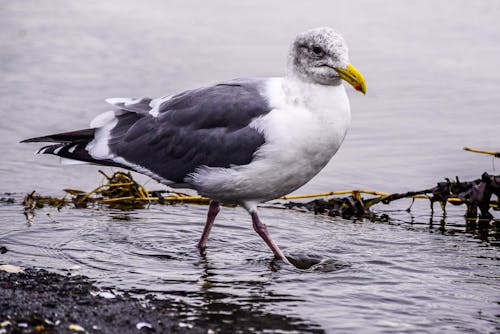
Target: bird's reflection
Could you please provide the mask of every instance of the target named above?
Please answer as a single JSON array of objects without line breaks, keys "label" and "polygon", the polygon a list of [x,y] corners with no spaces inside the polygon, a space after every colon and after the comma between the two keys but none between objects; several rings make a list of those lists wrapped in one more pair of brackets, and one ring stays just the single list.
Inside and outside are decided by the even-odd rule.
[{"label": "bird's reflection", "polygon": [[[258,331],[266,330],[270,331],[277,330],[286,332],[290,331],[295,332],[324,333],[319,325],[298,317],[274,313],[268,309],[274,304],[290,302],[304,302],[300,298],[275,292],[272,288],[272,275],[284,268],[283,261],[272,259],[267,262],[268,272],[266,279],[254,280],[237,280],[229,283],[226,281],[222,282],[218,280],[217,269],[205,252],[200,252],[200,259],[195,265],[200,271],[200,286],[198,294],[202,301],[201,306],[197,309],[195,317],[199,322],[209,321],[221,324],[221,331],[232,329],[243,328],[247,330]],[[242,290],[251,292],[249,296],[238,294]],[[230,293],[221,292],[222,288],[234,291]]]}]

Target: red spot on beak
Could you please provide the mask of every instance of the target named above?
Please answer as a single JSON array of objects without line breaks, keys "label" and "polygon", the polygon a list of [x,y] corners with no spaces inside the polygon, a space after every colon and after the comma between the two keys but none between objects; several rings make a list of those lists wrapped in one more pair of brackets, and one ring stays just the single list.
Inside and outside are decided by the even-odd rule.
[{"label": "red spot on beak", "polygon": [[356,85],[355,87],[354,85],[355,90],[361,91],[359,90],[361,90],[361,86],[360,85]]}]

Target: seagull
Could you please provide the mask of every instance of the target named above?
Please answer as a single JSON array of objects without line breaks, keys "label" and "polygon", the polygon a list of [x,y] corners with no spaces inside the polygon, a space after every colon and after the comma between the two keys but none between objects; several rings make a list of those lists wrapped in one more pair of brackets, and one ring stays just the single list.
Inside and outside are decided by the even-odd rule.
[{"label": "seagull", "polygon": [[343,141],[350,123],[350,105],[342,79],[364,94],[367,88],[363,76],[349,61],[347,44],[339,33],[327,26],[301,32],[293,41],[289,50],[285,75],[281,77],[237,79],[158,98],[113,98],[105,100],[115,108],[97,116],[86,129],[27,139],[21,142],[52,142],[36,153],[56,155],[63,158],[86,163],[120,167],[142,173],[170,187],[194,189],[201,195],[211,199],[204,229],[198,244],[200,251],[204,250],[221,203],[241,205],[250,214],[254,229],[271,250],[276,258],[288,262],[283,252],[272,240],[264,223],[260,220],[257,210],[258,204],[280,197],[294,191],[312,179],[331,159]]}]

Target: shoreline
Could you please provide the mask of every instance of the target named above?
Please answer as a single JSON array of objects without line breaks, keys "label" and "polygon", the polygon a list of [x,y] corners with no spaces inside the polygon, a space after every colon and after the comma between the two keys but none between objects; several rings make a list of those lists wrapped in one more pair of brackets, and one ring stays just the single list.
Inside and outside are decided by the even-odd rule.
[{"label": "shoreline", "polygon": [[10,273],[0,270],[0,333],[68,333],[72,332],[105,333],[214,333],[219,331],[210,328],[218,328],[217,324],[207,322],[203,324],[189,322],[186,315],[181,314],[190,306],[169,300],[160,300],[146,297],[145,302],[131,296],[126,292],[118,295],[103,291],[96,287],[88,277],[69,273],[65,276],[42,269],[29,268],[20,273]]}]

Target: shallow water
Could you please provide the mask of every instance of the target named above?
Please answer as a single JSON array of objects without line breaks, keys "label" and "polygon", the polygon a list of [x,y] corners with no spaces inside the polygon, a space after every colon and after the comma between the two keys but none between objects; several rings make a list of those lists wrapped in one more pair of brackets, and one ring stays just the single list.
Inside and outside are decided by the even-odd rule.
[{"label": "shallow water", "polygon": [[[353,221],[285,210],[261,209],[261,215],[276,242],[294,262],[307,269],[290,268],[274,261],[267,248],[253,231],[248,215],[240,208],[224,208],[216,222],[205,256],[194,250],[203,225],[206,206],[159,206],[128,212],[105,209],[43,209],[36,212],[35,224],[28,226],[22,213],[22,194],[34,189],[46,195],[61,195],[64,187],[91,189],[102,179],[93,166],[60,167],[54,158],[33,156],[34,146],[16,144],[26,137],[86,127],[93,116],[108,109],[102,99],[113,96],[158,96],[234,77],[282,75],[288,42],[298,31],[325,24],[341,30],[350,45],[351,59],[367,78],[368,93],[365,97],[349,89],[353,115],[352,126],[341,150],[324,170],[297,193],[320,192],[351,188],[369,188],[381,191],[402,191],[428,188],[446,176],[472,180],[485,171],[498,174],[490,158],[461,151],[463,145],[498,151],[500,91],[499,5],[490,1],[420,1],[411,5],[395,1],[353,1],[304,3],[286,1],[237,3],[216,0],[209,5],[190,1],[148,2],[148,6],[132,1],[83,2],[49,1],[1,2],[0,7],[0,135],[0,193],[13,192],[14,204],[0,202],[0,244],[10,251],[1,255],[0,262],[65,271],[75,267],[105,288],[131,290],[142,296],[150,292],[164,298],[180,298],[193,305],[191,321],[218,316],[223,322],[238,320],[241,330],[342,333],[431,333],[438,332],[491,333],[499,330],[500,275],[498,248],[464,228],[463,207],[451,208],[440,231],[441,211],[431,218],[427,203],[417,203],[410,214],[405,212],[408,202],[375,208],[391,217],[388,222]],[[147,189],[160,187],[148,180]]]},{"label": "shallow water", "polygon": [[[226,322],[236,322],[243,331],[248,324],[235,319],[235,314],[244,313],[257,328],[269,321],[263,328],[305,332],[444,332],[482,333],[493,332],[497,324],[499,256],[497,248],[451,226],[462,225],[459,218],[448,219],[447,229],[457,233],[444,233],[423,223],[407,223],[411,220],[408,213],[393,212],[394,219],[387,222],[352,221],[287,210],[263,209],[261,215],[269,226],[270,232],[289,258],[304,268],[299,269],[274,261],[269,251],[251,228],[250,221],[242,208],[224,208],[215,226],[206,253],[200,256],[195,247],[202,230],[202,220],[207,207],[194,205],[152,206],[146,210],[124,212],[107,209],[62,209],[46,208],[37,211],[34,225],[29,226],[23,221],[19,204],[4,204],[2,208],[5,225],[0,234],[2,245],[10,250],[1,257],[3,261],[17,265],[42,267],[66,271],[72,268],[93,278],[105,289],[131,291],[139,295],[154,293],[157,297],[181,299],[194,306],[190,319],[195,322],[206,317],[219,317]],[[428,217],[413,217],[417,221],[428,221]]]}]

